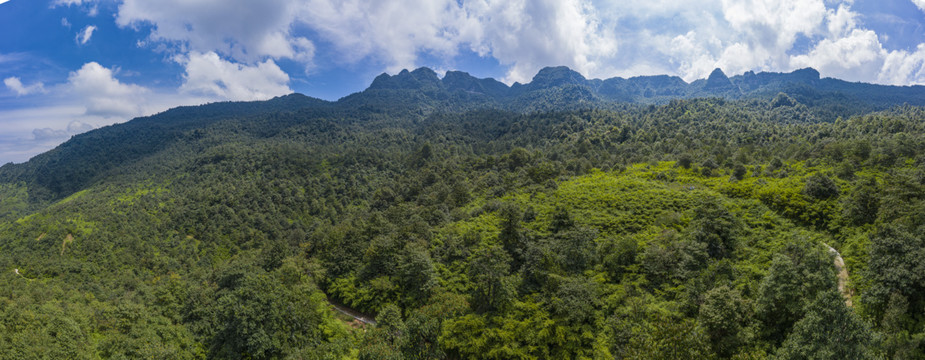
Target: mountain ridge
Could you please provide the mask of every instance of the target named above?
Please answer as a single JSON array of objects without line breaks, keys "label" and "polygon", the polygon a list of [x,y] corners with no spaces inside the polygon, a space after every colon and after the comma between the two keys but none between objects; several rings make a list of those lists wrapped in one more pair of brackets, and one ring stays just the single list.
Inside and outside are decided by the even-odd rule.
[{"label": "mountain ridge", "polygon": [[806,86],[823,93],[840,92],[855,96],[873,89],[887,92],[891,95],[873,100],[860,98],[856,100],[867,102],[879,108],[908,103],[915,105],[925,105],[925,87],[918,85],[905,86],[852,82],[829,77],[823,78],[818,71],[810,67],[787,72],[758,72],[750,71],[729,77],[720,68],[714,69],[707,78],[695,80],[689,83],[677,76],[665,75],[636,76],[628,78],[616,77],[604,79],[590,79],[565,66],[543,67],[527,84],[516,82],[509,86],[492,78],[478,78],[461,71],[448,71],[442,80],[433,69],[423,67],[410,71],[406,69],[394,75],[384,73],[376,77],[369,88],[360,93],[376,90],[461,91],[486,95],[498,100],[510,99],[534,91],[545,91],[566,86],[585,86],[595,95],[606,101],[638,103],[664,103],[675,98],[720,97],[736,99],[743,98],[764,97]]},{"label": "mountain ridge", "polygon": [[[381,74],[364,90],[331,102],[295,93],[263,101],[214,103],[197,106],[184,106],[77,135],[54,149],[35,156],[25,163],[0,165],[0,181],[9,182],[21,181],[38,185],[50,193],[39,197],[54,199],[82,189],[110,170],[157,152],[166,144],[195,135],[197,130],[224,119],[253,117],[258,115],[308,112],[344,118],[344,114],[360,111],[366,113],[368,118],[380,114],[407,119],[420,118],[439,112],[461,112],[490,109],[520,113],[665,104],[672,100],[707,98],[775,100],[776,105],[813,107],[818,118],[827,121],[904,104],[925,106],[925,86],[892,86],[850,82],[829,78],[821,78],[819,72],[811,68],[799,69],[789,73],[749,72],[729,77],[718,68],[708,77],[688,83],[676,76],[660,75],[625,78],[589,79],[566,66],[542,68],[529,83],[508,85],[491,78],[478,78],[461,71],[448,71],[442,78],[433,70],[425,67],[402,71],[395,75]],[[115,151],[107,144],[126,144]]]}]

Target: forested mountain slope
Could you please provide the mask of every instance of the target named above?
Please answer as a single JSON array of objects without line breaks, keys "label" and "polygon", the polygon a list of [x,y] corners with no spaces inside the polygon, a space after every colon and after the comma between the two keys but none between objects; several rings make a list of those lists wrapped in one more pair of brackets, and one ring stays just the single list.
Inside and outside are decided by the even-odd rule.
[{"label": "forested mountain slope", "polygon": [[[530,84],[512,86],[451,71],[441,78],[427,68],[377,78],[368,90],[331,103],[294,94],[265,102],[213,104],[179,109],[82,134],[28,162],[0,167],[0,358],[448,358],[452,359],[647,358],[907,359],[925,357],[925,234],[925,110],[918,104],[920,87],[883,87],[821,79],[814,70],[726,77],[721,71],[691,85],[670,77],[588,80],[563,67],[543,70]],[[376,316],[376,325],[361,328],[330,308],[327,298]],[[842,253],[849,273],[848,291],[840,293],[830,245]]]}]

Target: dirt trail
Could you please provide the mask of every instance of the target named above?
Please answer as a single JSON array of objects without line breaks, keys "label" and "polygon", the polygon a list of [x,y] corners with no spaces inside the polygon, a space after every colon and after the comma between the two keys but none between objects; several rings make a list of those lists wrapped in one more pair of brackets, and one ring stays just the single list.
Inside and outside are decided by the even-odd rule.
[{"label": "dirt trail", "polygon": [[349,316],[353,317],[355,320],[365,324],[376,325],[376,321],[374,320],[373,316],[365,314],[332,300],[329,297],[328,303],[337,311]]},{"label": "dirt trail", "polygon": [[845,296],[845,302],[848,307],[852,307],[853,306],[851,298],[853,294],[853,290],[847,287],[849,276],[843,259],[838,251],[827,244],[823,243],[828,249],[830,253],[834,255],[834,264],[838,273],[837,275],[838,281],[838,289],[844,298]]},{"label": "dirt trail", "polygon": [[19,276],[24,279],[28,281],[32,281],[34,279],[29,279],[24,276],[20,273],[18,268],[15,268],[13,271],[14,274]]}]

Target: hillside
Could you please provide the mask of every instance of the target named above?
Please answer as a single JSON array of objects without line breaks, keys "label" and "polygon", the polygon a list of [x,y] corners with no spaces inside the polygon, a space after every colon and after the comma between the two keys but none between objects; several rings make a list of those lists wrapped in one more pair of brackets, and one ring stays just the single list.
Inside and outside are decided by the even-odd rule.
[{"label": "hillside", "polygon": [[[368,89],[332,103],[295,94],[263,102],[225,103],[180,108],[85,133],[25,163],[0,168],[0,359],[49,358],[261,358],[464,359],[629,358],[656,359],[729,358],[827,359],[918,358],[925,356],[925,268],[925,129],[922,87],[890,87],[822,79],[815,70],[728,76],[719,71],[692,83],[666,76],[591,80],[562,67],[544,69],[528,84],[508,85],[451,71],[442,77],[425,68],[377,77]],[[331,307],[333,303],[375,317],[375,325],[363,325]],[[840,252],[849,278],[841,292],[835,256],[828,246]]]}]

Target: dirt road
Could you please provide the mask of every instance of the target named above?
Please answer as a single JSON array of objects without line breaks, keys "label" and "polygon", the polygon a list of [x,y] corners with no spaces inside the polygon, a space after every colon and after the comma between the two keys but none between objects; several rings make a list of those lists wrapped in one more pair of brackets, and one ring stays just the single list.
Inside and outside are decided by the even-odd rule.
[{"label": "dirt road", "polygon": [[838,281],[838,289],[845,299],[846,306],[852,307],[853,306],[851,298],[853,292],[848,286],[849,275],[843,259],[838,251],[827,244],[823,243],[828,249],[830,253],[834,255],[834,264],[838,273],[837,275]]}]

